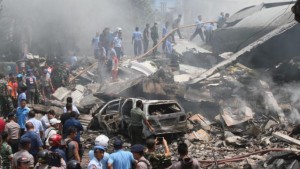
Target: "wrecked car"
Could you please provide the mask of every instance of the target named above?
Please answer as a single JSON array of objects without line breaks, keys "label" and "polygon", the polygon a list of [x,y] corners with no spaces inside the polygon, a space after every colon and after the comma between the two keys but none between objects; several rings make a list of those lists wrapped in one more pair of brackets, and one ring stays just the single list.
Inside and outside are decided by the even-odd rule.
[{"label": "wrecked car", "polygon": [[[155,131],[153,134],[157,135],[171,133],[180,133],[185,132],[187,123],[187,115],[184,110],[176,101],[172,100],[146,100],[135,98],[118,98],[110,101],[102,107],[96,115],[95,115],[98,121],[101,128],[105,131],[108,136],[114,133],[121,133],[126,135],[129,134],[128,128],[130,121],[130,113],[131,109],[136,107],[136,103],[138,100],[142,100],[144,106],[143,111],[145,113],[146,117],[153,127],[154,127]],[[143,133],[146,138],[152,134],[150,132],[144,124]]]}]

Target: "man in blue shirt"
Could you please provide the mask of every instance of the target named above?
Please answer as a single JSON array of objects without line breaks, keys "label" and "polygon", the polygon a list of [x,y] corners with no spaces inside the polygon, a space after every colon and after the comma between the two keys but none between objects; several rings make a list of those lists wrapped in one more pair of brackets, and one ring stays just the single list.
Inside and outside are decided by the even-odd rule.
[{"label": "man in blue shirt", "polygon": [[19,86],[19,90],[20,92],[18,98],[18,107],[21,107],[21,100],[26,100],[27,96],[26,98],[26,94],[27,86],[26,85],[24,86]]},{"label": "man in blue shirt", "polygon": [[19,126],[20,124],[20,135],[22,136],[24,134],[25,130],[25,123],[28,116],[28,114],[30,110],[26,105],[26,100],[24,99],[22,99],[20,103],[20,107],[17,108],[17,112],[16,114],[18,121]]},{"label": "man in blue shirt", "polygon": [[[98,135],[100,136],[96,137],[95,142],[95,146],[101,146],[105,148],[106,149],[107,149],[109,138],[107,136],[103,135]],[[106,152],[104,152],[104,156],[103,157],[100,161],[102,165],[102,169],[107,169],[108,167],[109,154]],[[90,150],[89,153],[89,158],[91,161],[94,157],[94,150]]]},{"label": "man in blue shirt", "polygon": [[99,47],[100,35],[98,31],[97,30],[96,35],[92,40],[92,44],[94,51],[94,56],[97,60],[99,57]]},{"label": "man in blue shirt", "polygon": [[135,31],[132,36],[132,42],[134,45],[134,54],[135,56],[139,56],[141,54],[142,48],[142,40],[143,40],[142,36],[143,36],[141,32],[139,31],[139,27],[137,27],[136,26]]},{"label": "man in blue shirt", "polygon": [[78,131],[83,131],[83,127],[80,122],[80,121],[76,119],[77,113],[73,111],[70,114],[70,119],[69,119],[64,123],[63,128],[64,133],[63,133],[66,139],[66,136],[70,133],[66,133],[71,126],[76,127],[78,132],[77,131],[77,135],[75,139],[79,144],[80,140],[80,132]]},{"label": "man in blue shirt", "polygon": [[115,152],[110,155],[108,163],[108,168],[110,169],[114,168],[115,169],[131,169],[133,164],[135,163],[135,158],[134,160],[133,155],[132,153],[128,151],[125,151],[121,148],[123,148],[123,143],[121,140],[117,139],[116,139],[114,143],[114,146]]},{"label": "man in blue shirt", "polygon": [[34,126],[31,122],[27,122],[26,124],[26,128],[27,132],[21,137],[21,139],[28,138],[31,140],[31,147],[29,151],[30,155],[31,154],[35,157],[35,161],[37,160],[36,157],[36,156],[40,149],[41,151],[43,146],[43,145],[42,141],[40,137],[34,130]]},{"label": "man in blue shirt", "polygon": [[204,24],[202,21],[202,17],[203,16],[199,15],[197,20],[196,21],[196,27],[195,31],[191,37],[190,36],[190,41],[191,41],[199,34],[203,42],[204,41],[205,41],[203,34],[202,28]]}]

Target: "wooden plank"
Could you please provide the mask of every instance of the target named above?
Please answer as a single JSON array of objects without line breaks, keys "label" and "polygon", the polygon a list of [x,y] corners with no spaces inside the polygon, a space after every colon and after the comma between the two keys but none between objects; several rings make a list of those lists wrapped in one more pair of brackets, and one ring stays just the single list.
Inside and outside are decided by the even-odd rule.
[{"label": "wooden plank", "polygon": [[283,141],[284,141],[295,144],[300,146],[300,140],[298,140],[287,135],[283,134],[279,132],[276,132],[272,133],[273,136]]}]

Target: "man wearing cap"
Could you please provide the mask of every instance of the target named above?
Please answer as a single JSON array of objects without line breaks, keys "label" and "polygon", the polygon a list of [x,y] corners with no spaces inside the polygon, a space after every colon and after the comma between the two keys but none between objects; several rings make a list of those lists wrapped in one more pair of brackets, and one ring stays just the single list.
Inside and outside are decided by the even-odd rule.
[{"label": "man wearing cap", "polygon": [[61,121],[55,118],[52,118],[50,121],[51,128],[50,126],[45,132],[45,136],[44,138],[46,147],[47,146],[49,146],[49,138],[53,135],[58,134],[58,131],[60,128]]},{"label": "man wearing cap", "polygon": [[103,169],[101,161],[103,159],[105,151],[105,148],[102,146],[95,146],[94,149],[94,158],[90,161],[88,165],[88,169]]},{"label": "man wearing cap", "polygon": [[32,110],[30,110],[28,114],[28,116],[29,120],[26,122],[31,122],[34,126],[34,132],[35,132],[39,135],[40,135],[41,138],[43,138],[44,133],[44,129],[42,124],[41,121],[36,119],[35,116],[35,112]]},{"label": "man wearing cap", "polygon": [[131,151],[135,160],[137,161],[136,168],[137,169],[151,169],[151,165],[149,161],[144,157],[144,146],[140,144],[136,144],[131,147]]},{"label": "man wearing cap", "polygon": [[19,138],[20,128],[19,123],[18,125],[15,121],[15,113],[12,112],[8,114],[8,121],[5,126],[5,130],[8,134],[10,138],[8,142],[11,145],[13,153],[16,153],[18,150]]},{"label": "man wearing cap", "polygon": [[21,106],[17,108],[17,112],[16,114],[18,121],[19,126],[20,124],[20,129],[21,129],[20,133],[21,137],[24,133],[25,131],[25,123],[28,116],[28,114],[30,110],[26,105],[26,100],[21,100]]},{"label": "man wearing cap", "polygon": [[17,161],[17,169],[27,169],[32,168],[34,167],[30,167],[30,160],[26,157],[20,157]]},{"label": "man wearing cap", "polygon": [[21,138],[22,139],[26,138],[30,138],[31,142],[31,147],[29,151],[30,153],[31,154],[36,157],[36,156],[40,149],[41,150],[42,150],[43,145],[42,141],[40,137],[37,133],[36,134],[34,130],[34,126],[31,122],[27,122],[25,126],[27,131]]},{"label": "man wearing cap", "polygon": [[34,167],[34,158],[28,151],[30,150],[31,146],[31,140],[28,138],[24,138],[20,140],[20,145],[19,143],[20,150],[13,155],[12,168],[13,169],[17,169],[18,164],[18,160],[21,158],[27,158],[27,159],[29,162],[29,167],[32,168]]},{"label": "man wearing cap", "polygon": [[117,139],[114,142],[114,146],[115,152],[111,154],[110,155],[108,163],[108,168],[111,169],[129,169],[133,167],[131,165],[135,163],[135,161],[131,152],[123,150],[123,143],[121,140]]},{"label": "man wearing cap", "polygon": [[[95,146],[101,146],[105,148],[106,149],[107,149],[109,138],[107,136],[103,135],[98,135],[100,136],[96,137],[95,142]],[[106,152],[104,152],[104,156],[103,157],[100,161],[102,165],[102,169],[106,169],[108,168],[107,164],[109,159],[109,154]],[[94,157],[94,150],[90,150],[89,153],[89,158],[91,161]]]}]

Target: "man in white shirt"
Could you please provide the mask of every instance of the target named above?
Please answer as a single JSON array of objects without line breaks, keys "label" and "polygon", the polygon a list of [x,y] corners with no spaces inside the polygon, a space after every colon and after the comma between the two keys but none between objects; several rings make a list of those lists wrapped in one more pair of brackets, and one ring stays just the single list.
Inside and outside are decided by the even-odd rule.
[{"label": "man in white shirt", "polygon": [[50,122],[49,124],[50,119],[54,118],[56,113],[55,112],[54,110],[49,110],[48,113],[43,116],[40,121],[41,121],[44,129],[48,129],[46,128],[50,127]]},{"label": "man in white shirt", "polygon": [[50,121],[50,125],[51,125],[45,132],[45,136],[44,138],[46,147],[47,146],[49,146],[49,142],[48,142],[50,137],[55,134],[57,134],[57,132],[60,128],[61,121],[55,118],[52,118]]},{"label": "man in white shirt", "polygon": [[[67,103],[71,103],[72,105],[72,111],[76,112],[79,116],[80,113],[78,109],[73,103],[72,97],[68,97],[67,99]],[[67,111],[66,107],[64,107],[64,113],[68,112]]]},{"label": "man in white shirt", "polygon": [[202,21],[202,17],[203,16],[199,15],[197,20],[196,21],[196,27],[195,31],[191,37],[190,36],[190,41],[191,41],[199,34],[201,38],[202,41],[205,41],[203,34],[202,28],[204,25],[204,23]]}]

